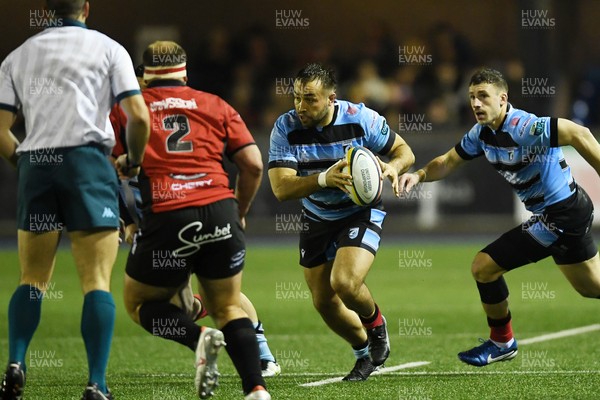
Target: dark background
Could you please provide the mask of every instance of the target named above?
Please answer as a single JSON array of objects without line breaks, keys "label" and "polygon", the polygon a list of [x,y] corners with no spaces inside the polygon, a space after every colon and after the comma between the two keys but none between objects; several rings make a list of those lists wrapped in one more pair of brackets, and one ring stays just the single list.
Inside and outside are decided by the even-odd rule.
[{"label": "dark background", "polygon": [[[276,117],[293,106],[287,83],[307,61],[320,61],[335,67],[339,79],[338,98],[365,103],[387,117],[389,124],[405,138],[417,156],[416,168],[453,146],[474,123],[466,94],[468,79],[475,67],[489,65],[503,72],[510,85],[509,99],[515,106],[538,114],[570,118],[587,125],[596,133],[600,120],[600,25],[600,0],[469,1],[398,0],[350,1],[289,1],[275,0],[253,1],[135,1],[93,0],[87,26],[105,33],[125,46],[137,65],[145,47],[155,39],[175,39],[188,51],[189,86],[219,94],[238,110],[253,132],[266,160],[270,130]],[[385,229],[396,233],[420,231],[445,232],[495,232],[514,225],[519,217],[511,190],[485,162],[478,160],[434,188],[423,186],[421,200],[395,200],[386,192],[386,207],[390,213]],[[0,59],[4,58],[30,36],[40,31],[35,19],[45,2],[34,0],[0,0]],[[274,221],[277,216],[298,214],[298,202],[277,203],[270,190],[266,173],[263,184],[248,220],[249,231],[253,234],[279,234]],[[16,204],[16,179],[14,170],[5,163],[0,163],[0,235],[14,237]],[[523,79],[537,79],[539,88],[552,93],[548,95],[525,96],[523,87],[532,88]],[[401,63],[398,55],[421,51],[427,63]],[[399,122],[422,118],[424,125],[419,131],[402,130]],[[432,201],[440,214],[432,223],[423,222]],[[14,128],[16,135],[24,135],[20,120]],[[592,175],[592,185],[599,186],[597,176]]]}]

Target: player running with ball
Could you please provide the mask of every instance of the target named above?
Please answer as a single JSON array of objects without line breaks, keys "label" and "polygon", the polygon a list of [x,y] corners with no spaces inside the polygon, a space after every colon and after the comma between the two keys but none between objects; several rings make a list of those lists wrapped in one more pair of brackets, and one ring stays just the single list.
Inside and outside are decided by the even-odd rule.
[{"label": "player running with ball", "polygon": [[560,147],[570,145],[600,174],[600,146],[588,129],[568,120],[560,118],[540,117],[513,107],[508,101],[508,86],[501,73],[484,67],[471,77],[469,88],[469,98],[477,123],[453,149],[434,159],[420,170],[400,177],[400,187],[408,192],[418,183],[443,179],[466,161],[483,155],[513,188],[527,209],[534,214],[529,220],[507,232],[476,255],[471,268],[491,332],[490,339],[478,346],[457,355],[461,361],[474,366],[484,366],[494,362],[510,360],[517,355],[517,343],[513,335],[508,300],[509,291],[502,274],[519,267],[551,256],[572,286],[584,297],[600,298],[600,258],[590,231],[593,217],[593,205],[587,194],[574,180]]},{"label": "player running with ball", "polygon": [[391,179],[394,192],[398,196],[398,173],[405,171],[414,163],[413,153],[401,137],[392,131],[383,117],[363,104],[354,104],[336,99],[336,81],[332,71],[317,64],[309,64],[297,74],[294,84],[294,109],[279,117],[272,131],[269,155],[269,176],[272,189],[278,200],[303,199],[302,222],[309,228],[300,233],[300,263],[304,268],[304,275],[313,298],[313,304],[329,327],[352,346],[356,360],[354,368],[343,380],[363,381],[387,359],[390,351],[385,319],[364,282],[374,260],[379,244],[385,214],[381,201],[363,208],[351,202],[344,185],[350,184],[351,175],[341,172],[347,161],[341,161],[348,147],[363,146],[377,153],[389,156],[389,163],[380,163],[384,177]]}]

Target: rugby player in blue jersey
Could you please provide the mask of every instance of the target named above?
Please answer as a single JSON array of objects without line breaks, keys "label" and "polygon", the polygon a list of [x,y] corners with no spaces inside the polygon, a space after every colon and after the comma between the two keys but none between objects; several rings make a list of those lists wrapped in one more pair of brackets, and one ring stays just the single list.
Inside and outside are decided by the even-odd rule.
[{"label": "rugby player in blue jersey", "polygon": [[426,166],[414,173],[401,175],[399,182],[401,189],[408,191],[420,182],[436,181],[444,178],[466,161],[483,155],[507,181],[533,216],[527,221],[507,232],[476,255],[471,268],[491,332],[490,339],[467,351],[457,354],[460,360],[473,366],[484,366],[494,362],[510,360],[517,356],[517,343],[513,335],[508,300],[509,293],[503,274],[516,268],[551,256],[572,286],[584,297],[600,298],[600,257],[590,231],[593,217],[593,205],[587,194],[574,180],[560,146],[571,145],[600,175],[600,145],[588,129],[567,119],[542,117],[514,108],[508,101],[508,85],[499,71],[483,68],[470,77],[469,98],[477,123],[453,149],[429,162]]},{"label": "rugby player in blue jersey", "polygon": [[380,201],[362,208],[351,201],[344,186],[350,182],[351,176],[341,171],[346,164],[342,159],[348,147],[360,145],[389,158],[389,163],[380,162],[384,176],[391,180],[394,193],[399,196],[398,174],[407,170],[414,162],[414,155],[402,138],[391,130],[383,117],[363,104],[356,104],[336,99],[336,81],[332,71],[317,64],[309,64],[297,74],[294,84],[294,108],[277,119],[271,134],[269,157],[269,176],[272,189],[278,200],[303,199],[302,221],[307,228],[300,233],[300,263],[304,268],[305,278],[312,295],[314,306],[328,326],[351,345],[357,360],[354,367],[344,380],[363,381],[379,366],[383,364],[389,355],[390,349],[385,320],[364,281],[370,269],[379,245],[383,221],[386,214]]}]

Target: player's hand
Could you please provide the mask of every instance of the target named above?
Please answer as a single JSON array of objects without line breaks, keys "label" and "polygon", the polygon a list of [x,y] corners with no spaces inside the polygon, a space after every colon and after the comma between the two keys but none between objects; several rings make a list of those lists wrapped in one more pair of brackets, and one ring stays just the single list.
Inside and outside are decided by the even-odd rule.
[{"label": "player's hand", "polygon": [[420,181],[420,177],[418,174],[414,173],[405,173],[399,177],[399,187],[402,191],[403,192],[407,193],[411,191],[413,187],[417,185]]},{"label": "player's hand", "polygon": [[244,216],[240,216],[240,223],[242,227],[242,229],[244,229],[245,231],[246,225],[246,221]]},{"label": "player's hand", "polygon": [[386,177],[390,180],[394,194],[398,198],[400,195],[398,176],[398,172],[396,168],[392,165],[384,162],[378,157],[376,157],[377,160],[381,169],[382,173],[381,180],[385,179]]},{"label": "player's hand", "polygon": [[127,154],[123,154],[118,157],[115,162],[115,167],[118,173],[120,179],[127,179],[132,178],[138,175],[140,171],[140,167],[131,167],[128,162]]},{"label": "player's hand", "polygon": [[125,241],[130,245],[134,244],[133,243],[133,239],[138,229],[137,224],[133,223],[126,226],[124,231],[124,235]]},{"label": "player's hand", "polygon": [[348,193],[348,191],[345,186],[352,184],[352,177],[349,173],[342,171],[348,164],[345,158],[339,160],[326,171],[326,179],[327,187],[336,187],[343,191],[343,192]]}]

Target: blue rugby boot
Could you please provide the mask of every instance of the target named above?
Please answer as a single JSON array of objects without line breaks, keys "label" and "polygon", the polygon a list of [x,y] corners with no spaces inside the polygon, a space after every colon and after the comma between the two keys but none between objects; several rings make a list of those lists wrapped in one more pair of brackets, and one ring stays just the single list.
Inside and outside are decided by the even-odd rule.
[{"label": "blue rugby boot", "polygon": [[460,353],[458,353],[458,358],[462,361],[468,364],[479,367],[485,366],[492,363],[502,361],[509,361],[516,357],[518,353],[517,342],[515,339],[511,346],[505,349],[499,347],[490,340],[479,339],[482,343],[481,345]]}]

